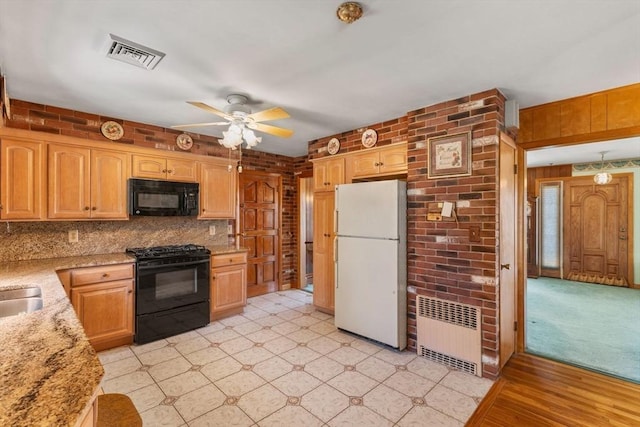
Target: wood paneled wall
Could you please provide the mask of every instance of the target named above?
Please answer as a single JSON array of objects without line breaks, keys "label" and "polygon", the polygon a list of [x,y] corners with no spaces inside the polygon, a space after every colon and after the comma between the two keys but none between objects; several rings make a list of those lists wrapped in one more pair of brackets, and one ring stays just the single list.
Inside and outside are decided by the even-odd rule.
[{"label": "wood paneled wall", "polygon": [[522,109],[520,111],[520,127],[516,141],[524,148],[528,149],[553,145],[565,145],[616,139],[632,136],[640,135],[640,83],[631,85]]}]

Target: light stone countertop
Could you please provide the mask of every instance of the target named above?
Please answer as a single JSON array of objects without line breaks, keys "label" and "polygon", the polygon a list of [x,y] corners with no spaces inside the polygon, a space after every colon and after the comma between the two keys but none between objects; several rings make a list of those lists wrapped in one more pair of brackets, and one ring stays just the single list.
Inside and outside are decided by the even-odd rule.
[{"label": "light stone countertop", "polygon": [[10,262],[0,265],[0,289],[19,288],[36,285],[42,289],[43,308],[35,312],[0,319],[0,426],[73,426],[91,401],[104,373],[102,366],[94,350],[90,344],[70,302],[56,274],[55,270],[130,262],[135,260],[124,253]]}]

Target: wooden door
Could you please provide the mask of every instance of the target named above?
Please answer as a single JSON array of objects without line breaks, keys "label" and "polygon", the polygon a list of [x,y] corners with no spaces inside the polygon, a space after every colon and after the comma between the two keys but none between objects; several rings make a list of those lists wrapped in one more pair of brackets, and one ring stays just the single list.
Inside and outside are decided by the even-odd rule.
[{"label": "wooden door", "polygon": [[42,142],[20,141],[2,139],[0,157],[1,162],[0,169],[1,173],[0,182],[0,219],[6,220],[13,219],[42,219],[44,204],[43,198],[46,193],[44,186],[44,163],[43,146]]},{"label": "wooden door", "polygon": [[500,327],[499,331],[500,341],[500,367],[504,366],[515,350],[516,340],[515,322],[516,318],[516,293],[517,261],[516,257],[517,249],[517,212],[516,208],[518,200],[516,186],[517,182],[516,177],[517,165],[515,144],[507,135],[501,135],[499,157],[500,199],[499,260],[500,264],[499,285],[499,307]]},{"label": "wooden door", "polygon": [[629,207],[631,203],[631,197],[628,174],[615,175],[611,183],[604,185],[595,185],[591,176],[570,178],[565,182],[563,202],[564,214],[564,274],[566,279],[586,282],[622,286],[628,286],[632,278],[632,264],[629,260],[631,256],[628,241],[629,235]]},{"label": "wooden door", "polygon": [[314,194],[314,231],[313,264],[314,284],[313,301],[315,306],[324,311],[332,312],[334,309],[334,285],[335,281],[334,272],[334,262],[333,258],[334,250],[334,240],[335,236],[334,227],[334,192],[318,192]]},{"label": "wooden door", "polygon": [[48,159],[48,218],[55,218],[81,219],[90,218],[91,213],[90,206],[90,150],[80,147],[49,144]]},{"label": "wooden door", "polygon": [[279,290],[280,246],[280,214],[281,176],[253,171],[246,171],[239,174],[240,200],[240,228],[241,246],[248,249],[247,264],[247,296],[251,297]]},{"label": "wooden door", "polygon": [[92,150],[91,155],[91,218],[102,219],[128,219],[127,202],[127,181],[129,174],[129,155],[126,153],[103,150]]},{"label": "wooden door", "polygon": [[198,218],[203,219],[235,218],[236,206],[236,193],[237,173],[235,168],[229,169],[227,163],[208,163],[199,164],[200,188],[200,210]]}]

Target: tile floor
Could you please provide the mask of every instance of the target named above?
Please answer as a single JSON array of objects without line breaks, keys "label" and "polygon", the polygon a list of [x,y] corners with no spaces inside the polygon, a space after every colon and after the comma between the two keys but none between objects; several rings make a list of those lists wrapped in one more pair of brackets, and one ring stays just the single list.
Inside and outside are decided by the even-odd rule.
[{"label": "tile floor", "polygon": [[493,382],[422,359],[409,351],[399,352],[337,330],[332,317],[314,309],[311,295],[297,289],[251,298],[243,314],[216,321],[201,329],[144,345],[120,347],[98,354],[106,371],[101,385],[106,393],[117,392],[130,396],[141,415],[145,426],[306,426],[463,426]]}]

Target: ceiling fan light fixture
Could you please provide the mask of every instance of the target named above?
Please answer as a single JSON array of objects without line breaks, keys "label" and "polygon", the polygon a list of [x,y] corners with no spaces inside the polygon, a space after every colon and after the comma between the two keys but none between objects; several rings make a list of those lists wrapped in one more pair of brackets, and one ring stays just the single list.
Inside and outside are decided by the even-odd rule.
[{"label": "ceiling fan light fixture", "polygon": [[354,22],[360,18],[363,14],[363,10],[360,4],[356,2],[346,2],[341,4],[338,8],[336,13],[339,20],[349,24]]}]

